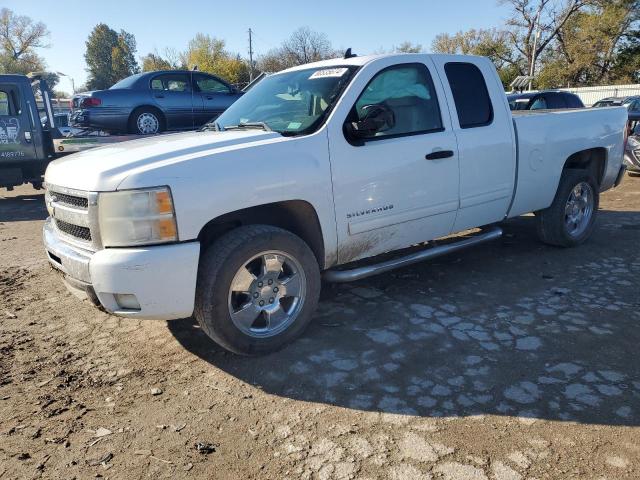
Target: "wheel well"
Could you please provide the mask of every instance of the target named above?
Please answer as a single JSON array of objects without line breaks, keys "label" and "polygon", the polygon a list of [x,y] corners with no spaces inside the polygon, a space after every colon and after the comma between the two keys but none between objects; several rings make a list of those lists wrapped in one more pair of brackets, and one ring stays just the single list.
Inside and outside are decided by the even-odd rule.
[{"label": "wheel well", "polygon": [[321,229],[317,214],[312,205],[305,201],[299,200],[293,200],[266,204],[236,211],[225,214],[210,221],[203,227],[198,236],[198,240],[204,248],[223,235],[233,229],[243,225],[260,224],[275,226],[289,231],[298,236],[307,243],[316,257],[320,266],[324,267],[324,243]]},{"label": "wheel well", "polygon": [[601,184],[604,176],[607,156],[605,148],[598,147],[577,152],[571,155],[566,161],[563,170],[568,168],[575,169],[582,169],[591,171],[598,184]]},{"label": "wheel well", "polygon": [[142,105],[133,109],[128,119],[127,125],[130,126],[134,116],[138,111],[143,110],[151,110],[157,113],[159,117],[160,123],[161,121],[163,125],[166,129],[166,119],[163,112],[158,107],[151,105]]}]

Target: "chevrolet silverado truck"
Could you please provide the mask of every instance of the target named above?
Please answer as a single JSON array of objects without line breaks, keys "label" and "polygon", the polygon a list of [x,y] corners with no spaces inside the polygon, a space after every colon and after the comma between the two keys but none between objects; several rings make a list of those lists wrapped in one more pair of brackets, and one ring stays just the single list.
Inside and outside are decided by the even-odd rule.
[{"label": "chevrolet silverado truck", "polygon": [[[627,113],[624,108],[512,112],[495,69],[486,57],[403,54],[360,57],[348,54],[342,58],[295,67],[264,78],[202,131],[136,140],[80,152],[50,163],[45,176],[46,202],[50,214],[43,231],[46,254],[53,268],[61,272],[70,289],[111,313],[125,317],[168,320],[193,316],[216,343],[235,353],[253,355],[275,351],[301,334],[317,306],[322,278],[331,282],[351,281],[500,237],[499,222],[534,211],[541,241],[566,248],[583,243],[593,231],[600,193],[615,186],[623,176]],[[431,242],[447,236],[447,242]]]}]

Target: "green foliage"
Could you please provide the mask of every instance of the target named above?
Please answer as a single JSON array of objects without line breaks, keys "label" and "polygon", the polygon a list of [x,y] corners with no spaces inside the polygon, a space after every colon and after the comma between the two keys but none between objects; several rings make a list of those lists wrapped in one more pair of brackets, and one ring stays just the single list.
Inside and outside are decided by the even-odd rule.
[{"label": "green foliage", "polygon": [[471,30],[454,34],[439,34],[431,45],[434,52],[482,55],[489,57],[495,65],[506,88],[517,75],[528,75],[531,70],[531,62],[534,55],[536,60],[534,70],[536,88],[574,87],[607,84],[631,83],[640,81],[640,0],[501,0],[511,7],[511,14],[503,28],[488,30]]},{"label": "green foliage", "polygon": [[632,0],[610,0],[594,3],[591,7],[580,12],[572,17],[559,32],[557,39],[544,59],[541,72],[535,82],[539,88],[548,88],[570,86],[587,86],[604,84],[629,83],[636,81],[640,72],[640,58],[638,54],[640,43],[637,32],[634,28],[640,18],[640,2]]},{"label": "green foliage", "polygon": [[246,83],[249,79],[249,72],[248,65],[241,59],[239,55],[233,55],[225,50],[225,41],[199,32],[189,43],[187,51],[182,56],[183,63],[190,68],[196,68],[200,71],[207,72],[218,76],[233,84]]},{"label": "green foliage", "polygon": [[29,17],[17,15],[12,11],[3,7],[0,11],[0,73],[8,73],[25,74],[37,71],[43,71],[46,65],[43,59],[36,53],[35,49],[48,47],[46,40],[49,35],[47,28],[42,22],[35,22]]},{"label": "green foliage", "polygon": [[440,34],[436,36],[432,44],[432,51],[438,53],[474,55],[489,57],[495,65],[502,82],[505,88],[520,72],[509,46],[509,41],[505,32],[495,29],[472,29],[468,31],[461,31],[454,34]]},{"label": "green foliage", "polygon": [[89,74],[87,86],[91,90],[108,88],[118,81],[139,71],[139,67],[135,58],[136,44],[134,35],[122,30],[118,33],[107,25],[102,23],[95,26],[87,41],[85,57]]}]

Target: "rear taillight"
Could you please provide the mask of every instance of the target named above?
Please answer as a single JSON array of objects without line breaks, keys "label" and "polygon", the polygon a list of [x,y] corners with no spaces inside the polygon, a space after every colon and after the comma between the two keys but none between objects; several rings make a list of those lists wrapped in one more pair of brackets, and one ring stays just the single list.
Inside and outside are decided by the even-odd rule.
[{"label": "rear taillight", "polygon": [[94,97],[87,97],[82,100],[81,105],[82,108],[100,106],[102,102],[101,99]]}]

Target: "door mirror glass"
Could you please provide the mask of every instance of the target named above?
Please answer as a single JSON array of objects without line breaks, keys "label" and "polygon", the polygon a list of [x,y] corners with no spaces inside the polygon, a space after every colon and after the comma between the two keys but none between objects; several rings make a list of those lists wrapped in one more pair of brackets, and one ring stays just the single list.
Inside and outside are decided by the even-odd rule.
[{"label": "door mirror glass", "polygon": [[378,133],[392,129],[395,125],[395,116],[393,110],[383,104],[371,104],[361,107],[361,110],[364,115],[361,120],[353,122],[345,122],[345,128],[346,132],[353,137],[361,139],[373,137]]}]

